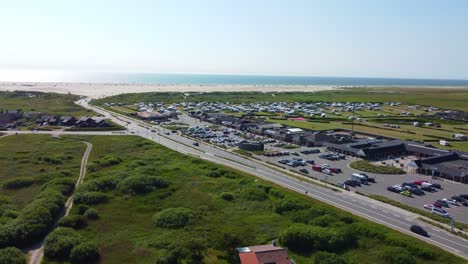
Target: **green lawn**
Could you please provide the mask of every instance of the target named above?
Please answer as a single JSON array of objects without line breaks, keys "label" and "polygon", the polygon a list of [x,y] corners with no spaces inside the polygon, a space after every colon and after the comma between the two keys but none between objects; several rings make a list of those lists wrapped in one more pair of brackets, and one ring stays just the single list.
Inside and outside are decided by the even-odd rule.
[{"label": "green lawn", "polygon": [[[88,226],[76,231],[84,240],[96,243],[101,253],[101,263],[153,263],[162,257],[177,253],[185,258],[181,263],[192,263],[188,252],[200,252],[203,256],[202,263],[236,263],[229,260],[229,254],[234,252],[234,247],[269,243],[281,233],[285,235],[301,222],[308,228],[318,229],[322,232],[336,232],[338,239],[351,239],[352,243],[330,248],[350,263],[390,263],[386,256],[393,250],[400,251],[419,263],[464,263],[464,261],[437,248],[379,225],[369,222],[342,211],[248,175],[192,157],[183,155],[141,138],[132,136],[112,137],[93,136],[89,137],[69,137],[69,139],[86,140],[93,144],[88,174],[78,192],[83,197],[96,191],[108,196],[108,202],[85,206],[83,202],[76,201],[71,215],[77,215],[91,207],[99,212],[99,220],[87,220]],[[164,228],[153,224],[152,216],[164,209],[180,207],[192,213],[189,222],[178,228]],[[308,247],[300,250],[291,245],[288,252],[297,263],[312,263],[313,257],[323,249]],[[149,185],[127,185],[137,179],[142,182],[154,178],[167,183],[167,187],[161,186],[154,189],[147,189]],[[128,186],[134,186],[133,192],[129,192]],[[56,263],[47,259],[45,263]]]},{"label": "green lawn", "polygon": [[[46,183],[57,177],[65,177],[74,179],[78,178],[81,159],[85,149],[85,145],[79,141],[63,138],[56,138],[46,135],[12,135],[0,138],[0,195],[8,197],[16,209],[20,209],[32,201]],[[22,188],[12,189],[7,189],[3,187],[4,183],[19,178],[31,178],[35,181],[30,185]]]},{"label": "green lawn", "polygon": [[8,92],[0,91],[0,110],[16,110],[20,109],[24,112],[39,112],[47,114],[60,115],[68,115],[77,117],[84,116],[95,115],[95,113],[73,103],[80,98],[79,96],[73,95],[49,93],[31,92],[21,92],[17,91],[13,92]]}]

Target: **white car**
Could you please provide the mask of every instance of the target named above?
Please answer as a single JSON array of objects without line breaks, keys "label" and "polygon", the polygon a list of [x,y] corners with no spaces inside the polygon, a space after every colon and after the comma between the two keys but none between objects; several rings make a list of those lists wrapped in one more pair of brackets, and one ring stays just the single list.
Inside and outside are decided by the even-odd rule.
[{"label": "white car", "polygon": [[330,175],[332,174],[330,170],[328,169],[323,169],[322,172],[323,173]]},{"label": "white car", "polygon": [[429,210],[433,210],[434,207],[435,209],[435,206],[430,204],[426,204],[425,203],[424,208]]},{"label": "white car", "polygon": [[398,185],[391,186],[394,188],[398,191],[403,191],[404,189],[402,186],[397,184]]},{"label": "white car", "polygon": [[432,210],[432,213],[443,217],[450,218],[450,216],[445,210],[438,208],[434,207]]},{"label": "white car", "polygon": [[322,167],[322,169],[326,169],[330,168],[330,165],[328,164],[323,164]]},{"label": "white car", "polygon": [[458,202],[456,200],[452,199],[445,198],[441,200],[444,201],[449,204],[456,205],[458,205]]}]

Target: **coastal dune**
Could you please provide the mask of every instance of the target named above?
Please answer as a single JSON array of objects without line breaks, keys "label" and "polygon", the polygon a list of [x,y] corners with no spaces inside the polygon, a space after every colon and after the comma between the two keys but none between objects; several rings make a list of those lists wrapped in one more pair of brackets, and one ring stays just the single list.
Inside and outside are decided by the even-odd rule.
[{"label": "coastal dune", "polygon": [[269,92],[313,92],[317,91],[337,89],[337,86],[325,85],[236,85],[232,84],[214,85],[209,84],[205,85],[176,84],[172,85],[168,84],[125,84],[103,83],[48,83],[4,82],[0,84],[0,91],[34,91],[81,95],[94,98],[100,98],[119,94],[128,93],[157,92],[244,92],[248,91]]}]

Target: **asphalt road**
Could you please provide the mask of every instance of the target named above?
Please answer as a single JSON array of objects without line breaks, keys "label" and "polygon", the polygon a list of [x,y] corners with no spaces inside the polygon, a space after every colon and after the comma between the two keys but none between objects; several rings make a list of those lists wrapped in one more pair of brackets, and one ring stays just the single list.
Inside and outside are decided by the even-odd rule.
[{"label": "asphalt road", "polygon": [[[79,104],[109,118],[114,122],[127,127],[129,134],[144,137],[181,153],[194,156],[243,171],[324,202],[367,219],[384,225],[395,230],[408,234],[460,256],[468,259],[468,241],[443,230],[417,220],[418,215],[384,203],[347,191],[334,191],[290,176],[278,168],[273,168],[264,163],[242,157],[207,144],[201,144],[198,148],[191,145],[194,141],[156,126],[151,126],[158,132],[151,132],[148,125],[141,125],[139,121],[89,105],[83,99]],[[431,237],[423,237],[410,232],[409,227],[415,223],[424,227]],[[109,132],[91,132],[72,133],[68,132],[62,134],[86,134],[115,135]],[[40,132],[48,135],[55,132]]]}]

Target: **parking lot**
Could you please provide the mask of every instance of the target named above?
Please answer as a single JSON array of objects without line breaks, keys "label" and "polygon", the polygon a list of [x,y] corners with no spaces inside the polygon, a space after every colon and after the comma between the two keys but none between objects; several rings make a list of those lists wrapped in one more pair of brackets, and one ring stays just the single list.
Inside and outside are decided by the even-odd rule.
[{"label": "parking lot", "polygon": [[[427,176],[412,173],[400,175],[387,175],[371,173],[365,173],[371,177],[375,177],[375,183],[369,183],[369,185],[361,185],[361,187],[350,187],[350,191],[358,191],[365,194],[375,194],[385,196],[401,203],[409,205],[424,210],[424,204],[432,204],[438,199],[449,198],[455,195],[464,194],[468,194],[468,188],[465,184],[451,183],[439,180],[434,180]],[[298,153],[298,156],[292,155],[269,157],[262,155],[255,155],[261,159],[298,172],[302,168],[306,168],[309,175],[335,184],[342,183],[349,179],[353,173],[359,173],[360,171],[350,168],[348,164],[358,159],[348,156],[344,159],[333,161],[319,158],[320,154],[331,153],[323,148],[306,148],[286,149],[272,146],[275,144],[266,144],[265,148],[266,152],[273,151],[286,151]],[[420,196],[414,195],[407,197],[400,194],[388,191],[387,187],[406,182],[413,182],[417,180],[424,180],[442,185],[443,189],[432,192],[425,192],[425,194]],[[292,158],[305,160],[314,160],[316,165],[320,165],[327,164],[331,167],[340,168],[343,173],[333,173],[329,175],[312,170],[312,164],[306,164],[305,166],[291,167],[287,165],[278,163],[279,160]],[[468,223],[468,207],[460,205],[456,206],[452,205],[448,208],[443,208],[457,221]],[[303,154],[300,152],[307,149],[319,149],[321,153],[315,154]]]}]

